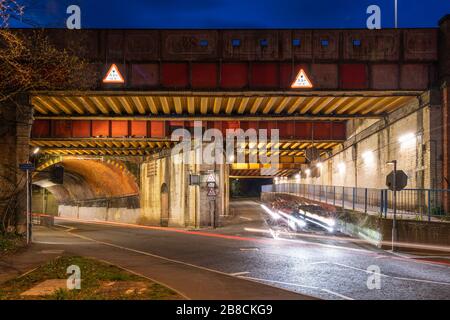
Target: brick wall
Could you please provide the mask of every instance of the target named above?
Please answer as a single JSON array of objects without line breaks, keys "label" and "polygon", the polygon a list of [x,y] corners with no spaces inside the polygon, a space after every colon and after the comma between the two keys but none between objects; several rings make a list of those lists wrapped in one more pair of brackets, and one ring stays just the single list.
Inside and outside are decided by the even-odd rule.
[{"label": "brick wall", "polygon": [[436,92],[428,92],[421,97],[421,103],[417,100],[401,109],[394,112],[385,119],[376,121],[370,120],[353,120],[348,123],[349,138],[344,144],[335,148],[332,153],[331,157],[324,161],[322,169],[314,171],[318,173],[318,177],[306,177],[303,173],[301,183],[372,188],[385,188],[385,177],[393,168],[385,163],[391,160],[398,160],[398,170],[405,171],[409,179],[407,188],[441,188],[442,150],[440,144],[442,123],[439,96]]},{"label": "brick wall", "polygon": [[4,102],[0,104],[0,144],[1,148],[0,157],[0,213],[4,214],[8,207],[8,217],[14,216],[12,221],[16,221],[17,232],[24,232],[26,225],[26,201],[25,174],[18,169],[19,164],[29,161],[29,142],[31,126],[32,109],[29,103],[27,96],[20,96],[15,99],[15,103]]}]

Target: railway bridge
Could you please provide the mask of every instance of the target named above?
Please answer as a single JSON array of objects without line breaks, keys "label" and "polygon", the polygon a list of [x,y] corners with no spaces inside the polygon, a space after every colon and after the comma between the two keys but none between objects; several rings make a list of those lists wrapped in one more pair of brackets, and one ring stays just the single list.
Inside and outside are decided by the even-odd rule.
[{"label": "railway bridge", "polygon": [[[19,115],[13,105],[4,107],[12,116],[20,119],[11,132],[1,162],[4,172],[31,158],[39,168],[33,177],[36,188],[33,197],[34,211],[57,213],[67,217],[172,226],[189,226],[200,227],[216,223],[230,214],[228,205],[232,181],[250,179],[299,179],[308,184],[334,185],[379,188],[384,186],[384,177],[390,170],[387,161],[396,159],[400,168],[408,174],[410,188],[448,188],[450,169],[449,94],[448,87],[450,72],[450,18],[446,16],[435,29],[329,30],[44,30],[57,46],[64,48],[74,39],[84,39],[78,54],[91,64],[97,75],[96,87],[88,91],[37,91],[15,101],[30,111]],[[247,161],[238,161],[234,154],[223,164],[178,161],[169,153],[178,142],[172,136],[180,128],[192,133],[200,127],[201,132],[213,129],[224,134],[231,130],[268,130],[270,139],[262,142],[246,140],[235,147]],[[49,180],[47,171],[54,166],[64,166],[64,184],[56,184]],[[251,155],[277,155],[277,164],[264,164],[249,160]],[[19,182],[23,175],[13,170],[11,181]],[[271,131],[276,130],[279,139],[271,140]],[[194,158],[199,156],[191,149]]]}]

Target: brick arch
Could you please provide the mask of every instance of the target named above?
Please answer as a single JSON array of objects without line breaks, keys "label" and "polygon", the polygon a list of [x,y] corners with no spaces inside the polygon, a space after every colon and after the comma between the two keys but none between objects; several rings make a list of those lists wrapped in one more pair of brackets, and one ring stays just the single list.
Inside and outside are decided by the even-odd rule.
[{"label": "brick arch", "polygon": [[[125,166],[119,162],[108,160],[106,161],[94,159],[80,159],[76,157],[65,157],[40,167],[47,169],[56,164],[63,166],[65,170],[64,177],[64,183],[61,185],[53,185],[46,188],[53,193],[60,203],[68,203],[72,202],[92,199],[111,198],[136,195],[139,195],[139,187],[133,174],[127,170]],[[36,181],[48,178],[48,174],[41,173],[37,173],[33,179]]]}]

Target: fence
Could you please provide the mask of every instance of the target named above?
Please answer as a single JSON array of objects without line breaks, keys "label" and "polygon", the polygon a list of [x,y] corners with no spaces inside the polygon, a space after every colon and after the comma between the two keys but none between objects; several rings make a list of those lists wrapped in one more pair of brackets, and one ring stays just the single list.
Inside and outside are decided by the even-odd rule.
[{"label": "fence", "polygon": [[[382,216],[387,217],[393,214],[393,192],[386,189],[360,188],[336,186],[310,185],[293,183],[279,183],[281,184],[267,185],[262,187],[262,192],[272,192],[294,194],[304,198],[329,204],[346,209],[372,214],[378,214]],[[405,189],[397,192],[397,218],[424,220],[445,220],[450,218],[449,213],[445,211],[444,201],[450,198],[450,190],[434,189]]]}]

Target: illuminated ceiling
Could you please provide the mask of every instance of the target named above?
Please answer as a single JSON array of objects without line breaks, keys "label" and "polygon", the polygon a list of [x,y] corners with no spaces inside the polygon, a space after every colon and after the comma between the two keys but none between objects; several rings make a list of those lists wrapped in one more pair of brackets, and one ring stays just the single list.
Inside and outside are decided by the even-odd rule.
[{"label": "illuminated ceiling", "polygon": [[322,92],[302,93],[283,92],[263,93],[259,92],[233,93],[222,92],[214,93],[173,92],[167,93],[156,92],[151,94],[143,92],[110,92],[64,93],[40,93],[33,96],[31,101],[36,111],[36,118],[64,118],[103,117],[124,118],[153,117],[196,116],[268,116],[276,116],[335,117],[346,117],[350,118],[355,116],[374,117],[383,115],[403,106],[417,96],[419,92]]}]

